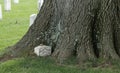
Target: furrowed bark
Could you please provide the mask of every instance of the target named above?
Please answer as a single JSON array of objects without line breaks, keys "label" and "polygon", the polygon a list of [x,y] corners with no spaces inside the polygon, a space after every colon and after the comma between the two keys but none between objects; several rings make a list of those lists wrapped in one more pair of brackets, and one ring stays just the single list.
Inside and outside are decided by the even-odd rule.
[{"label": "furrowed bark", "polygon": [[115,8],[114,0],[102,0],[101,2],[101,6],[100,11],[98,15],[99,25],[100,30],[98,31],[100,31],[99,42],[100,42],[99,45],[100,46],[99,50],[100,54],[100,57],[104,59],[118,59],[118,55],[116,53],[114,43],[114,39],[113,35],[114,29],[113,31],[114,22],[113,24],[115,16],[114,12]]}]

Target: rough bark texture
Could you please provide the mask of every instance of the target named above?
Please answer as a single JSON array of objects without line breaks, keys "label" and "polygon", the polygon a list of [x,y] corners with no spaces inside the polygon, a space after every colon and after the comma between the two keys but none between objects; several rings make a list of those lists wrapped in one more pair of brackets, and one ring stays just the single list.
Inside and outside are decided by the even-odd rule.
[{"label": "rough bark texture", "polygon": [[105,60],[115,59],[119,59],[120,53],[120,19],[120,1],[118,0],[45,0],[45,2],[34,23],[29,29],[28,31],[22,39],[16,44],[12,47],[9,49],[11,49],[10,54],[14,57],[29,55],[33,52],[33,48],[38,45],[41,44],[52,46],[52,56],[56,58],[59,62],[62,62],[72,56],[75,56],[79,63],[82,63],[88,61],[88,60],[93,61],[98,58],[101,58]]}]

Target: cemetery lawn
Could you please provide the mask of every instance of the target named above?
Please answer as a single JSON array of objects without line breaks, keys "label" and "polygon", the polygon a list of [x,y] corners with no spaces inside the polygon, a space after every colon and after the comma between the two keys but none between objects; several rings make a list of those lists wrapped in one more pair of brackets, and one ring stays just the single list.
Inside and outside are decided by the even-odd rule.
[{"label": "cemetery lawn", "polygon": [[120,69],[120,64],[118,64],[118,67],[100,68],[98,67],[96,68],[82,68],[81,70],[81,68],[74,65],[59,65],[55,63],[52,59],[47,57],[48,58],[34,57],[28,58],[28,57],[26,58],[21,58],[10,60],[6,62],[0,64],[0,73],[120,73],[119,67]]},{"label": "cemetery lawn", "polygon": [[[115,61],[116,65],[117,66],[113,66],[108,68],[98,68],[100,67],[94,68],[81,68],[75,65],[59,65],[54,62],[49,56],[49,58],[33,57],[28,57],[24,58],[19,58],[11,60],[4,62],[0,62],[0,73],[120,73],[119,67],[120,69],[120,64],[116,62]],[[0,21],[0,54],[4,52],[6,47],[10,46],[14,44],[22,38],[22,37],[27,31],[29,27],[29,16],[34,13],[37,13],[37,0],[20,0],[20,3],[18,4],[13,4],[13,1],[12,4],[12,10],[9,12],[4,11],[4,9],[3,10],[3,20]],[[3,5],[4,1],[2,0],[0,0],[0,4],[2,4],[2,8],[4,8]]]},{"label": "cemetery lawn", "polygon": [[20,3],[19,4],[15,4],[14,5],[13,0],[11,0],[12,2],[11,7],[12,5],[11,11],[5,11],[4,8],[4,0],[0,0],[0,4],[2,5],[3,15],[3,20],[0,21],[0,51],[3,51],[5,47],[6,48],[8,46],[10,46],[14,44],[21,38],[22,38],[22,37],[27,31],[29,27],[29,17],[31,14],[38,13],[37,6],[37,0],[20,0]]}]

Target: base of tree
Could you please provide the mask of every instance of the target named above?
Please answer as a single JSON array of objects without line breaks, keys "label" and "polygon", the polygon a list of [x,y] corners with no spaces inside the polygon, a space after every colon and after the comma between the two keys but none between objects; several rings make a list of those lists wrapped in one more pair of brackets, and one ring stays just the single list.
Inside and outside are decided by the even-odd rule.
[{"label": "base of tree", "polygon": [[82,64],[85,65],[85,64],[90,62],[91,64],[90,63],[91,66],[95,64],[98,59],[101,59],[105,62],[101,64],[112,64],[108,61],[116,60],[120,59],[119,53],[120,55],[119,46],[117,45],[120,45],[118,41],[119,41],[119,32],[117,32],[117,28],[120,27],[120,18],[119,14],[120,10],[120,0],[69,0],[68,2],[65,0],[45,0],[44,4],[37,17],[35,21],[28,31],[23,37],[20,41],[13,46],[9,48],[8,47],[9,51],[4,54],[0,59],[1,59],[1,61],[18,57],[23,57],[32,56],[34,47],[35,47],[41,44],[51,46],[52,48],[52,57],[54,57],[56,61],[60,63],[61,64],[68,60],[73,56],[75,56],[76,62],[77,63],[82,66]]}]

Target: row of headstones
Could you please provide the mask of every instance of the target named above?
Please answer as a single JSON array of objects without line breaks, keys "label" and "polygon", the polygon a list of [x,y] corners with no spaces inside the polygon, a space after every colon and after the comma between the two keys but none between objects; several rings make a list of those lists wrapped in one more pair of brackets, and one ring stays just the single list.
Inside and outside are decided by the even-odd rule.
[{"label": "row of headstones", "polygon": [[[30,17],[30,22],[29,26],[31,26],[34,22],[37,16],[37,14],[31,14]],[[38,10],[40,11],[41,8],[43,4],[44,0],[38,0]]]},{"label": "row of headstones", "polygon": [[[11,0],[4,0],[4,10],[9,11],[11,10]],[[2,5],[0,3],[0,20],[2,20]],[[19,3],[19,0],[13,0],[14,3],[17,4]]]},{"label": "row of headstones", "polygon": [[[5,8],[6,11],[10,11],[11,9],[11,0],[4,0]],[[30,17],[30,22],[29,26],[31,26],[34,22],[37,16],[37,14],[31,14]],[[38,0],[38,10],[40,11],[41,8],[43,4],[44,0]],[[0,4],[0,20],[2,20],[2,8]],[[14,3],[17,4],[19,3],[19,0],[14,0]]]}]

